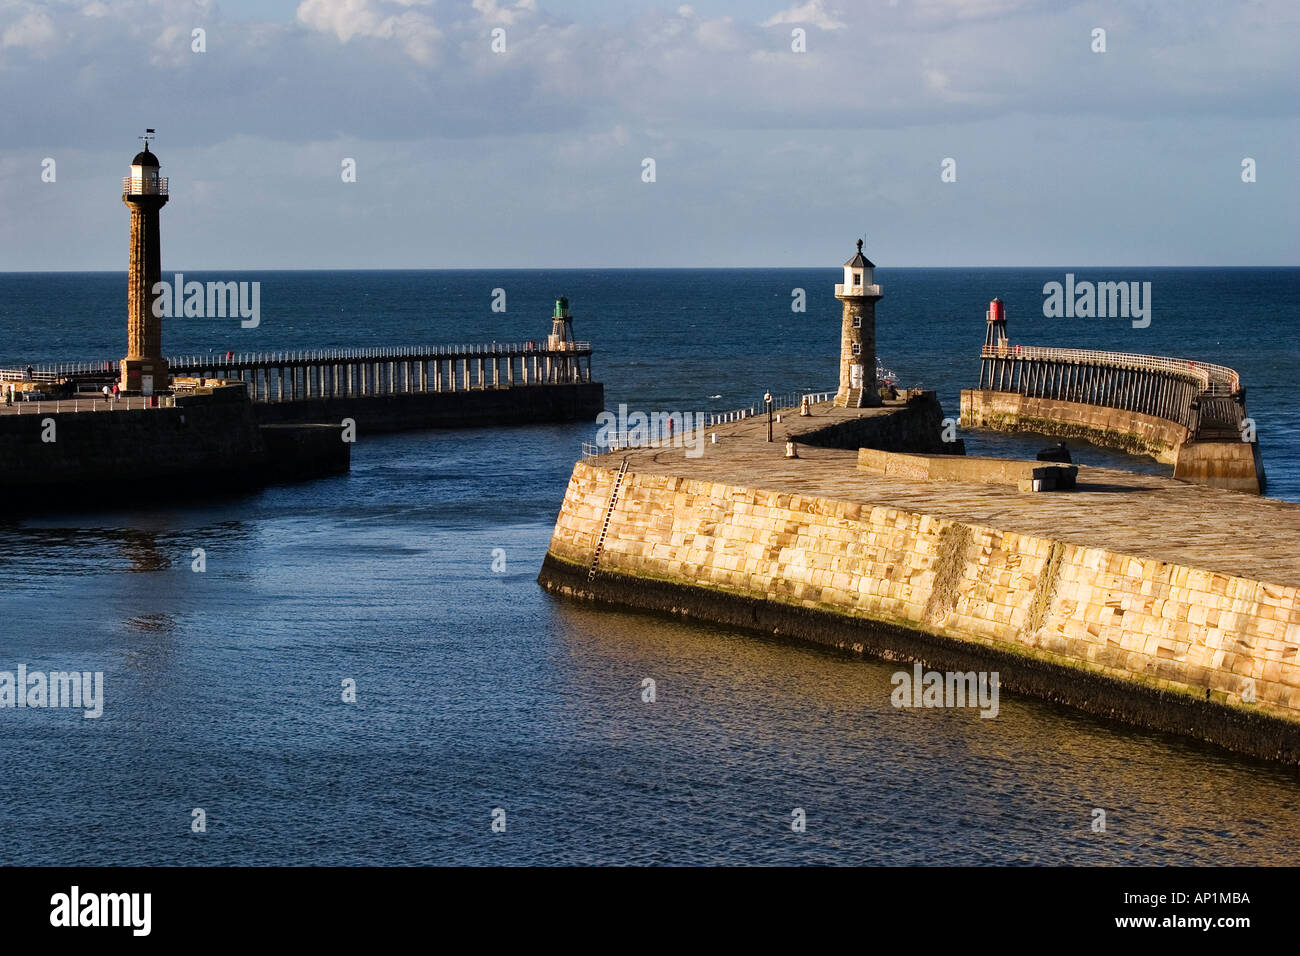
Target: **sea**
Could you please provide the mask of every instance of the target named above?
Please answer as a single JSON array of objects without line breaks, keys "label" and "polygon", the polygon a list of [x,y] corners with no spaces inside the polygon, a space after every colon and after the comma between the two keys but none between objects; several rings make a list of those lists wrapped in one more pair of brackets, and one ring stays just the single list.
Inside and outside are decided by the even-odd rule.
[{"label": "sea", "polygon": [[[572,466],[597,425],[586,423],[361,436],[349,475],[203,502],[83,507],[0,521],[0,670],[103,672],[102,717],[75,710],[0,708],[0,864],[130,865],[989,864],[1294,864],[1300,861],[1300,774],[1176,736],[1137,729],[1005,692],[994,720],[973,709],[898,710],[890,705],[892,665],[704,624],[578,604],[546,594],[535,582]],[[553,299],[568,296],[577,339],[592,342],[608,409],[696,412],[751,408],[763,395],[834,389],[839,337],[838,269],[641,270],[186,273],[186,280],[260,282],[261,324],[246,330],[235,319],[166,319],[168,355],[540,340],[549,330]],[[1176,355],[1239,370],[1267,469],[1269,496],[1300,503],[1300,269],[878,269],[878,355],[902,386],[932,388],[954,418],[960,389],[976,385],[988,300],[1004,299],[1012,343]],[[120,359],[125,347],[125,273],[0,273],[0,366]],[[1151,323],[1142,329],[1126,318],[1046,318],[1043,287],[1069,272],[1079,281],[1151,282]],[[1045,439],[964,432],[970,454],[1032,454]],[[1076,444],[1075,461],[1165,473],[1167,465]]]}]

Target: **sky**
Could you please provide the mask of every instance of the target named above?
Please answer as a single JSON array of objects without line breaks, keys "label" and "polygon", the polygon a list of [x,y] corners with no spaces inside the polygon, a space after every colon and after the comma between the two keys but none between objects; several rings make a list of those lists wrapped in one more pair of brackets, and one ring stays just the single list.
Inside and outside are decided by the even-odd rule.
[{"label": "sky", "polygon": [[1300,249],[1300,3],[1295,0],[1123,0],[701,0],[690,5],[588,0],[74,0],[0,2],[0,271],[125,270],[128,221],[119,186],[148,126],[172,196],[162,215],[163,269],[582,268],[839,266],[862,235],[878,266],[1296,266]]}]

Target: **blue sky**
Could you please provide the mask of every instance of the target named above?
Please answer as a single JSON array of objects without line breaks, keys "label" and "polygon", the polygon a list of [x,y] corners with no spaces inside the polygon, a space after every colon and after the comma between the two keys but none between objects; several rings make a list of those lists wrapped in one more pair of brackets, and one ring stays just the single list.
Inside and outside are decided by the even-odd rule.
[{"label": "blue sky", "polygon": [[[127,221],[118,186],[145,126],[152,126],[173,199],[162,215],[165,269],[575,267],[837,265],[860,234],[881,266],[1295,265],[1297,261],[1300,5],[1291,0],[1076,3],[1069,0],[706,0],[686,5],[580,0],[227,0],[77,0],[0,0],[0,270],[122,269]],[[956,182],[941,181],[944,159],[955,160]],[[1256,182],[1241,181],[1245,158],[1255,162]],[[346,159],[356,160],[356,182],[342,181]],[[1106,30],[1106,52],[1092,50],[1097,28]],[[505,52],[491,49],[495,29],[504,30]],[[645,159],[655,162],[655,182],[642,181]],[[44,161],[54,160],[54,182],[41,181]],[[202,28],[206,50],[193,51],[193,30]],[[795,30],[803,31],[804,53],[792,50]]]}]

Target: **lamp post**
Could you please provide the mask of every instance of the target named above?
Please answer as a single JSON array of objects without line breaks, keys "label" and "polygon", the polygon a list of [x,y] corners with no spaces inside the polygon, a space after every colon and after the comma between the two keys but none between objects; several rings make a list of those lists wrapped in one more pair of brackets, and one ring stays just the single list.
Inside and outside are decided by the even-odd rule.
[{"label": "lamp post", "polygon": [[769,443],[773,441],[773,416],[772,397],[770,392],[764,394],[764,399],[767,409],[768,416],[767,435],[767,440]]}]

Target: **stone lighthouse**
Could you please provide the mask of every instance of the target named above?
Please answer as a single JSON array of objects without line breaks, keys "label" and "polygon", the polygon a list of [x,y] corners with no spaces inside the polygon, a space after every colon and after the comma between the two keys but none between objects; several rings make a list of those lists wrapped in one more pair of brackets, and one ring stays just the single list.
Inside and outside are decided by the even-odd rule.
[{"label": "stone lighthouse", "polygon": [[121,364],[120,386],[124,391],[148,394],[168,389],[169,383],[167,362],[162,353],[162,319],[154,315],[155,285],[161,281],[160,233],[159,220],[160,210],[168,202],[168,181],[160,176],[160,166],[156,155],[150,152],[147,136],[144,149],[134,157],[128,176],[123,179],[123,201],[130,210],[130,247],[128,289],[128,332],[127,353]]},{"label": "stone lighthouse", "polygon": [[834,401],[836,407],[867,407],[881,404],[876,378],[875,333],[875,304],[882,294],[878,285],[873,284],[873,264],[862,252],[863,240],[857,240],[857,253],[844,264],[843,283],[835,284],[835,295],[842,303],[842,324],[839,386]]}]

